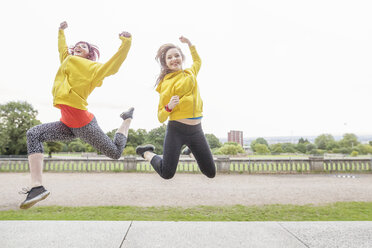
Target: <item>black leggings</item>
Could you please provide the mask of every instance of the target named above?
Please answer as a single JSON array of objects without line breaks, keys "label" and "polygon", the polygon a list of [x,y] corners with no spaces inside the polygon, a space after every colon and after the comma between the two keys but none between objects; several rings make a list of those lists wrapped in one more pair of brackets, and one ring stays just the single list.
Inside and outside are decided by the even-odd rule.
[{"label": "black leggings", "polygon": [[176,171],[182,146],[187,145],[193,154],[197,162],[202,173],[208,177],[211,178],[215,177],[216,169],[211,151],[208,144],[201,126],[201,124],[193,125],[189,125],[174,121],[169,121],[167,127],[165,136],[163,158],[157,155],[153,157],[150,163],[158,174],[165,179],[169,179],[173,177]]}]

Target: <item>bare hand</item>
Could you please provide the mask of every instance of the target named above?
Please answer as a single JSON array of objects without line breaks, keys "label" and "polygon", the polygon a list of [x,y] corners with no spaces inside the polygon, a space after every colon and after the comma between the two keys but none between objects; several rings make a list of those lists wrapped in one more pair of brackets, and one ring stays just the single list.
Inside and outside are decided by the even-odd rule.
[{"label": "bare hand", "polygon": [[176,96],[172,96],[169,103],[168,102],[168,107],[169,109],[173,109],[175,106],[179,104],[179,96],[175,95]]},{"label": "bare hand", "polygon": [[132,35],[128,32],[125,31],[121,33],[120,32],[119,37],[123,37],[130,38],[131,36]]},{"label": "bare hand", "polygon": [[65,21],[61,23],[59,29],[63,30],[67,28],[68,26],[67,22]]},{"label": "bare hand", "polygon": [[190,46],[192,46],[191,42],[190,41],[190,40],[183,36],[182,36],[178,39],[183,43],[185,43],[189,45]]}]

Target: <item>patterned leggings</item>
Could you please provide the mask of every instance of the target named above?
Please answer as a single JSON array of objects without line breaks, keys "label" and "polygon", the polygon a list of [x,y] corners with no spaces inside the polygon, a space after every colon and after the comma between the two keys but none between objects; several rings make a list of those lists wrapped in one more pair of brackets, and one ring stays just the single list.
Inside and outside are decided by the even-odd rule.
[{"label": "patterned leggings", "polygon": [[27,131],[27,142],[28,154],[39,153],[43,153],[44,150],[42,142],[51,141],[65,141],[72,140],[75,138],[81,138],[85,142],[90,144],[98,151],[107,156],[114,159],[118,159],[120,158],[127,141],[127,137],[121,133],[116,133],[113,141],[106,135],[98,125],[95,116],[92,121],[84,127],[78,128],[71,128],[59,121],[55,122],[38,125],[33,127]]}]

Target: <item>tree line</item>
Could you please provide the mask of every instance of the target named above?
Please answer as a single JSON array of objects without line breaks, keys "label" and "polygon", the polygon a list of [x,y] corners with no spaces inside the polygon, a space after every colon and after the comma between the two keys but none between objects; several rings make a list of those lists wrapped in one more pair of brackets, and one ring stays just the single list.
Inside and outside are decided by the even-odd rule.
[{"label": "tree line", "polygon": [[[258,138],[251,142],[250,146],[252,151],[256,154],[273,154],[288,153],[313,154],[334,153],[349,154],[355,156],[361,154],[372,154],[372,141],[367,144],[361,144],[355,134],[348,133],[343,135],[343,139],[337,142],[331,134],[324,134],[320,135],[316,138],[314,144],[303,138],[298,140],[297,144],[289,143],[282,143],[270,144],[263,138]],[[37,118],[38,111],[33,108],[30,103],[18,101],[13,101],[0,106],[0,155],[23,155],[27,154],[26,132],[30,128],[41,123]],[[122,155],[135,155],[135,149],[137,146],[149,143],[155,145],[157,154],[162,154],[163,150],[163,144],[166,128],[164,124],[149,131],[142,129],[129,129],[127,144]],[[45,150],[50,156],[54,153],[59,152],[97,152],[92,146],[79,139],[70,141],[58,142],[47,142],[44,144]],[[214,155],[230,155],[243,154],[247,152],[239,144],[232,142],[221,143],[217,137],[213,134],[206,134],[206,138]],[[116,128],[106,134],[111,138],[116,134]]]},{"label": "tree line", "polygon": [[307,139],[300,138],[296,144],[290,143],[278,143],[269,145],[267,141],[263,138],[257,138],[256,140],[252,141],[250,146],[253,151],[258,154],[269,154],[292,153],[309,154],[316,155],[320,155],[325,153],[344,154],[355,156],[365,154],[372,154],[372,141],[369,142],[369,144],[362,144],[358,141],[358,137],[352,133],[346,133],[341,140],[337,141],[334,138],[331,134],[322,134],[316,137],[314,143],[309,142]]},{"label": "tree line", "polygon": [[[27,145],[26,134],[28,129],[41,123],[37,118],[38,111],[34,109],[32,105],[23,101],[14,101],[0,105],[0,155],[27,155]],[[163,141],[165,136],[166,126],[164,124],[159,127],[153,129],[148,132],[144,129],[129,129],[127,144],[123,152],[124,155],[135,155],[135,148],[139,145],[150,143],[154,145],[158,154],[162,154],[163,150]],[[52,153],[61,152],[97,152],[92,146],[84,142],[80,139],[75,139],[70,141],[46,142],[44,144],[45,152],[51,156]],[[222,146],[217,137],[212,134],[205,134],[211,147],[211,148],[220,147]],[[117,129],[115,129],[107,133],[108,136],[113,139]]]}]

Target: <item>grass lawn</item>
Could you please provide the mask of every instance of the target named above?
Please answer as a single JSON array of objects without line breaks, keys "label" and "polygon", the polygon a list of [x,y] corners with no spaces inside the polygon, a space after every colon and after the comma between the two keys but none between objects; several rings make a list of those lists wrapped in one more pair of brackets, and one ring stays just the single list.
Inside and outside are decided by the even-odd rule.
[{"label": "grass lawn", "polygon": [[248,206],[237,205],[229,206],[201,206],[185,208],[179,207],[144,207],[122,206],[82,207],[62,207],[58,206],[44,207],[36,207],[26,210],[16,210],[0,211],[0,220],[100,220],[123,221],[127,220],[150,221],[372,221],[372,202],[340,202],[331,204],[317,206],[313,205],[280,205]]}]

